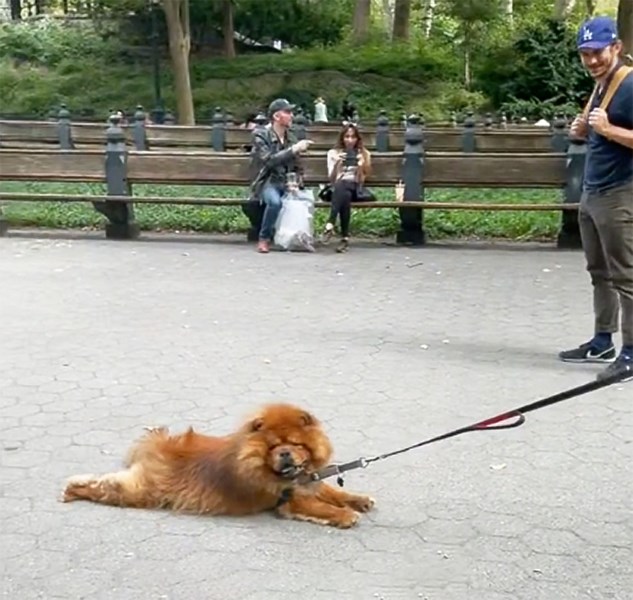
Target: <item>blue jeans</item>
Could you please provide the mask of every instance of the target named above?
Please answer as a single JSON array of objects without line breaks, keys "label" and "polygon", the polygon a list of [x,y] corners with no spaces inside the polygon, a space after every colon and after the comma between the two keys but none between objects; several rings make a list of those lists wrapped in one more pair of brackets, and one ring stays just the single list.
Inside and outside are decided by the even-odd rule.
[{"label": "blue jeans", "polygon": [[259,237],[260,240],[264,240],[271,241],[273,237],[273,230],[282,207],[282,198],[285,193],[284,188],[275,186],[267,183],[262,189],[261,196],[265,206]]}]

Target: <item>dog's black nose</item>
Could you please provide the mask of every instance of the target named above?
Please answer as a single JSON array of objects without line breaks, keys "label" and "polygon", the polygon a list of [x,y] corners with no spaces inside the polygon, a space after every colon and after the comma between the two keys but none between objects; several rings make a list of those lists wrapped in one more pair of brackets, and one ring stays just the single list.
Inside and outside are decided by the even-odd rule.
[{"label": "dog's black nose", "polygon": [[292,466],[294,465],[294,461],[291,452],[285,450],[281,452],[280,451],[279,458],[280,462],[285,466]]}]

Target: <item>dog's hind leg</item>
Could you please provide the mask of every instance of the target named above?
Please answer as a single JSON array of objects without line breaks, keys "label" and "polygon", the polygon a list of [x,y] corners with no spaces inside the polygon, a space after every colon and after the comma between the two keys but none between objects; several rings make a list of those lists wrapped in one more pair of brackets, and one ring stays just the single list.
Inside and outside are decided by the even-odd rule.
[{"label": "dog's hind leg", "polygon": [[124,507],[132,507],[141,508],[150,506],[144,485],[144,479],[142,475],[142,469],[138,466],[134,466],[128,469],[100,476],[90,475],[80,475],[72,477],[67,481],[63,494],[62,501],[67,502],[78,500],[86,500],[98,503]]}]

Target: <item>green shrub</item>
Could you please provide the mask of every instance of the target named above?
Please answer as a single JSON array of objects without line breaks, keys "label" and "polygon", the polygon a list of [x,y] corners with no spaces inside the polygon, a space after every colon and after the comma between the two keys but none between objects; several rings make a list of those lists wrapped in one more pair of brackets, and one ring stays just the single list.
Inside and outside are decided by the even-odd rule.
[{"label": "green shrub", "polygon": [[21,62],[27,62],[33,65],[48,67],[55,67],[65,60],[77,61],[96,56],[104,63],[116,57],[119,52],[115,43],[107,40],[90,25],[74,22],[67,23],[57,20],[44,18],[36,21],[4,23],[0,25],[0,58],[11,59]]},{"label": "green shrub", "polygon": [[534,118],[551,116],[555,111],[573,115],[586,100],[593,84],[581,65],[575,46],[576,26],[551,20],[534,23],[530,22],[513,37],[504,43],[497,40],[497,47],[490,48],[479,61],[477,72],[477,85],[491,100],[495,106],[501,107],[509,113]]},{"label": "green shrub", "polygon": [[[230,109],[238,118],[262,108],[274,97],[285,96],[312,111],[313,101],[320,94],[326,98],[331,116],[335,117],[343,99],[349,97],[356,103],[363,119],[374,120],[381,108],[385,108],[393,119],[399,119],[403,112],[424,111],[427,118],[446,119],[458,97],[459,61],[446,47],[434,48],[415,41],[410,44],[388,48],[378,44],[355,48],[347,44],[278,54],[242,55],[233,60],[191,56],[191,76],[197,120],[206,123],[215,106]],[[67,25],[51,19],[34,23],[5,24],[0,29],[0,112],[45,117],[64,101],[75,117],[89,112],[105,118],[111,109],[118,108],[131,112],[139,102],[150,110],[153,106],[152,66],[148,58],[129,61],[130,52],[116,43],[117,37],[108,38],[100,29],[86,25]],[[166,59],[161,64],[163,94],[168,107],[174,111],[175,103],[170,64]]]}]

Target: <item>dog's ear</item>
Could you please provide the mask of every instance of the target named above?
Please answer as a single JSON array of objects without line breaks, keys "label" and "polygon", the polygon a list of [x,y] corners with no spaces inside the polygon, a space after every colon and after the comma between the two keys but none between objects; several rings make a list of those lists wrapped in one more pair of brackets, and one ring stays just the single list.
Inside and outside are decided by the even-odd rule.
[{"label": "dog's ear", "polygon": [[251,432],[255,432],[259,431],[263,428],[264,424],[264,420],[261,417],[257,417],[252,420],[250,424],[250,428]]},{"label": "dog's ear", "polygon": [[311,426],[315,424],[316,420],[309,412],[305,411],[304,411],[301,416],[300,420],[302,425],[308,427],[306,426]]}]

